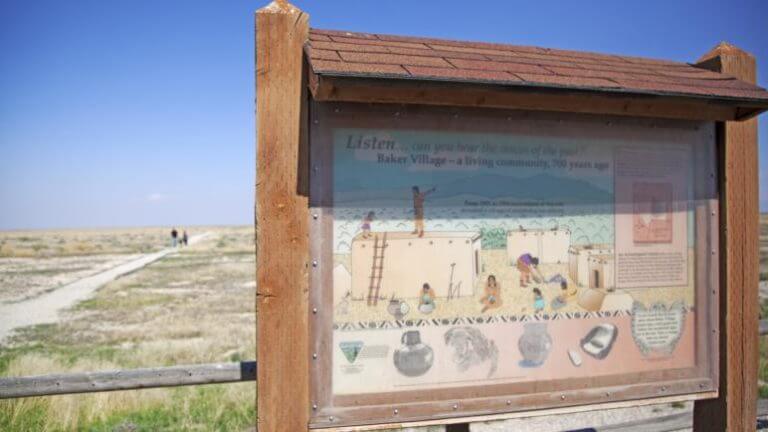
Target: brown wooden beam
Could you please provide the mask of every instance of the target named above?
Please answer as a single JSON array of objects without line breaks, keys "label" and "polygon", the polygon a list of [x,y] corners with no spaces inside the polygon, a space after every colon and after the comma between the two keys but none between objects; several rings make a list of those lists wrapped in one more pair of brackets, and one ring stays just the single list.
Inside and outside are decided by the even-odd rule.
[{"label": "brown wooden beam", "polygon": [[[725,122],[718,126],[718,139],[720,162],[720,177],[721,221],[725,221],[721,233],[722,253],[720,298],[720,386],[718,399],[696,402],[694,412],[694,431],[743,431],[755,429],[757,389],[759,309],[758,290],[758,239],[759,227],[757,129],[756,118],[742,122]],[[731,75],[754,84],[756,68],[755,59],[749,54],[728,44],[720,44],[699,61],[699,66]]]},{"label": "brown wooden beam", "polygon": [[727,121],[748,118],[760,112],[763,108],[739,102],[701,98],[688,98],[657,95],[629,95],[620,93],[533,88],[476,84],[452,83],[398,79],[346,77],[318,75],[310,72],[309,86],[315,100],[372,103],[419,104],[550,111],[698,120]]},{"label": "brown wooden beam", "polygon": [[307,173],[306,86],[303,56],[303,47],[308,37],[308,16],[285,1],[275,1],[256,12],[256,119],[257,141],[256,208],[257,347],[259,367],[257,388],[258,430],[264,432],[307,430],[309,417],[308,290],[308,218]]}]

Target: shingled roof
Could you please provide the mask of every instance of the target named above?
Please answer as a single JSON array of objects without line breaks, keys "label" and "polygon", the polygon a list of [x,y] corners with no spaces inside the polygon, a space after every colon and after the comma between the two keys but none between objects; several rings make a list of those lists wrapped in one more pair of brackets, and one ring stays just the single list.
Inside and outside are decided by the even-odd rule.
[{"label": "shingled roof", "polygon": [[320,76],[398,79],[550,88],[688,97],[768,103],[768,90],[724,74],[718,73],[686,63],[663,60],[535,47],[348,32],[342,31],[311,29],[306,51],[312,71]]}]

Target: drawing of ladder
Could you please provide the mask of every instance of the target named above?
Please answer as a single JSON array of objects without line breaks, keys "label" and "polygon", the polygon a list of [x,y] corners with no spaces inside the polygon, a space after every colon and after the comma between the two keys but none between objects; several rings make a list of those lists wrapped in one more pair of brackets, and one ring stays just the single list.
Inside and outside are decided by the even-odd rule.
[{"label": "drawing of ladder", "polygon": [[373,255],[370,280],[369,291],[367,301],[367,305],[372,306],[377,305],[381,286],[387,233],[385,232],[380,242],[379,240],[379,236],[375,234],[373,249]]}]

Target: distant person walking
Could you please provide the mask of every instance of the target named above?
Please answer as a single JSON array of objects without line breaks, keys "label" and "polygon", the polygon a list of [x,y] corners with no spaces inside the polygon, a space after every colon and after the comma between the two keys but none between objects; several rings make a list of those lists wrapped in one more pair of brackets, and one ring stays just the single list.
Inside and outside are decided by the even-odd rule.
[{"label": "distant person walking", "polygon": [[412,189],[414,213],[414,220],[415,228],[412,234],[416,234],[420,237],[423,237],[424,233],[424,203],[425,199],[428,195],[436,190],[434,187],[426,192],[420,192],[419,186],[413,186]]},{"label": "distant person walking", "polygon": [[183,230],[182,241],[184,245],[184,246],[188,246],[188,235],[186,230]]},{"label": "distant person walking", "polygon": [[172,247],[176,247],[177,246],[178,238],[178,232],[174,226],[171,231],[171,239]]}]

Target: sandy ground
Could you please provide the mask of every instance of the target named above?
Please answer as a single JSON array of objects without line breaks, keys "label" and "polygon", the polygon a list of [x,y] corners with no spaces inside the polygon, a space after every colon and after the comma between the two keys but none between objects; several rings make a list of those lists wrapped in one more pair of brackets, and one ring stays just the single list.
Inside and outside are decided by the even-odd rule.
[{"label": "sandy ground", "polygon": [[[4,304],[0,304],[0,344],[16,328],[58,321],[60,311],[67,309],[82,301],[91,297],[94,292],[106,284],[124,275],[138,270],[170,254],[178,252],[179,248],[167,248],[157,252],[136,256],[113,267],[51,290],[27,300]],[[189,242],[192,245],[207,237],[210,233],[205,233],[190,237]],[[100,262],[102,266],[115,261],[113,259]]]}]

